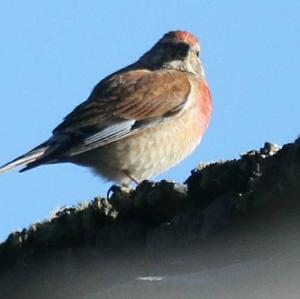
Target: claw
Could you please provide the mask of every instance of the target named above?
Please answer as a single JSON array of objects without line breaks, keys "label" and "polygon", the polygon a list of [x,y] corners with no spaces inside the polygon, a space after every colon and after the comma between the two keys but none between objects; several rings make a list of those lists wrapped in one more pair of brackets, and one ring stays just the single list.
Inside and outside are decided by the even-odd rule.
[{"label": "claw", "polygon": [[119,189],[119,185],[112,185],[108,190],[106,195],[106,199],[109,200],[110,196],[110,194],[115,192],[117,189],[118,187]]},{"label": "claw", "polygon": [[109,200],[110,198],[111,193],[114,193],[120,191],[124,191],[124,189],[127,190],[125,189],[130,189],[129,184],[128,184],[122,183],[124,184],[116,185],[115,184],[110,187],[107,192],[106,199]]}]

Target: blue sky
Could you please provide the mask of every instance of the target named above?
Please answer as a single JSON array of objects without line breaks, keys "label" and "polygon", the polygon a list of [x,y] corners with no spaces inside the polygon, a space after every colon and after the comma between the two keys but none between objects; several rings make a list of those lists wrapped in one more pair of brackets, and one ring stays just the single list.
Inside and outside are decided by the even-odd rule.
[{"label": "blue sky", "polygon": [[[166,31],[184,29],[193,32],[200,40],[202,47],[201,55],[213,98],[213,116],[208,130],[201,144],[191,156],[178,166],[155,179],[165,178],[183,182],[188,176],[190,171],[198,162],[237,158],[240,152],[260,147],[266,141],[283,144],[294,140],[299,135],[300,87],[299,81],[300,59],[300,1],[292,1],[170,1],[65,1],[2,1],[0,5],[0,34],[1,38],[0,57],[0,100],[1,106],[0,129],[1,142],[0,151],[0,165],[32,148],[49,137],[52,130],[73,107],[85,100],[94,85],[102,78],[114,71],[134,61],[153,45]],[[41,167],[19,175],[16,170],[0,176],[0,240],[5,239],[10,232],[27,226],[32,222],[46,218],[50,212],[64,205],[72,205],[84,200],[89,200],[98,195],[104,195],[110,184],[96,177],[84,168],[68,164]]]}]

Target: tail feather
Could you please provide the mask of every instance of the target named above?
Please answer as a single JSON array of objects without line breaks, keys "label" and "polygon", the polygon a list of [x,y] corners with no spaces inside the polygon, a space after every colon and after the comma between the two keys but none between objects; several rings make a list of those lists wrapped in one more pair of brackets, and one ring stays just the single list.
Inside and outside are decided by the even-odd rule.
[{"label": "tail feather", "polygon": [[43,156],[45,152],[48,148],[48,146],[44,143],[25,154],[20,156],[19,157],[4,165],[0,167],[0,173],[3,173],[8,171],[18,166],[22,166],[23,164],[26,168],[27,164],[34,162],[38,160]]}]

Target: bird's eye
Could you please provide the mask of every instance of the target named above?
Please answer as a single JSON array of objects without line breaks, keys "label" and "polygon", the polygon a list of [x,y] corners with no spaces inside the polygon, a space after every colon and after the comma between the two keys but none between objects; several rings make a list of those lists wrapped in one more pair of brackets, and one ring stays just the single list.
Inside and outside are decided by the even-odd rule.
[{"label": "bird's eye", "polygon": [[178,56],[182,58],[186,57],[190,48],[188,44],[184,43],[178,43],[177,46],[177,52]]},{"label": "bird's eye", "polygon": [[199,51],[196,51],[196,54],[199,58]]}]

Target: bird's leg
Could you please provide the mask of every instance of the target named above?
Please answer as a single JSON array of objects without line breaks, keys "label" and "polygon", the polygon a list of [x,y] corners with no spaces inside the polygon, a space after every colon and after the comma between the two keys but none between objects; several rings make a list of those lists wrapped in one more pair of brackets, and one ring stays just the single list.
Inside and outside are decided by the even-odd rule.
[{"label": "bird's leg", "polygon": [[131,175],[128,170],[124,170],[124,174],[134,183],[135,183],[137,186],[140,182]]}]

